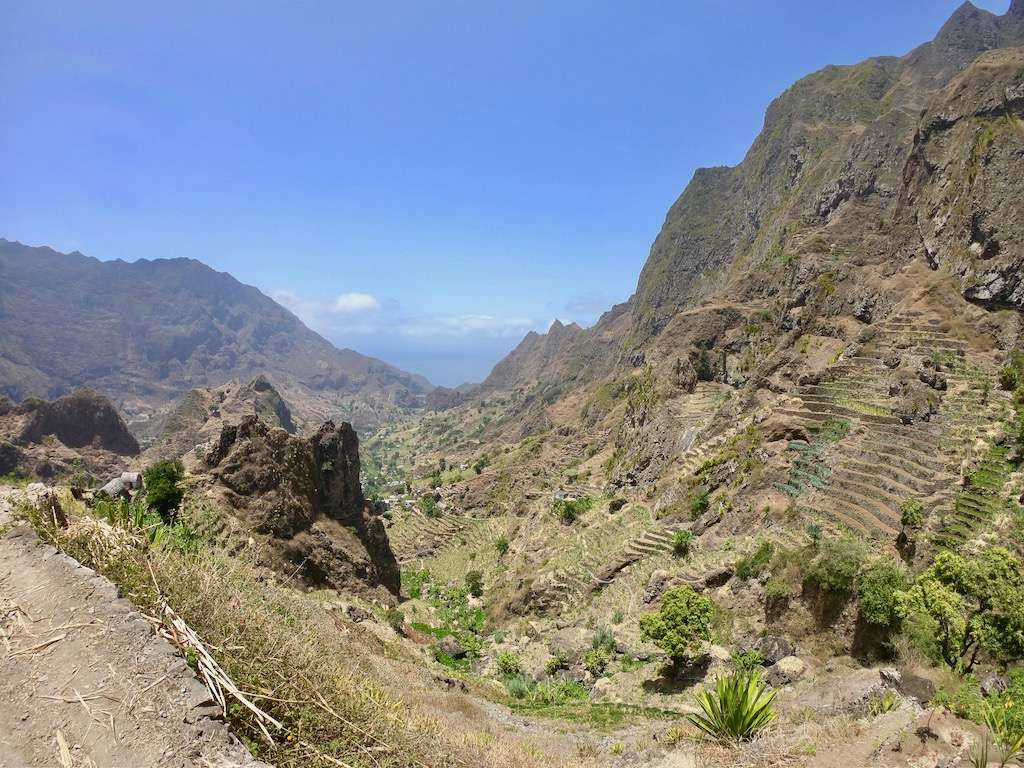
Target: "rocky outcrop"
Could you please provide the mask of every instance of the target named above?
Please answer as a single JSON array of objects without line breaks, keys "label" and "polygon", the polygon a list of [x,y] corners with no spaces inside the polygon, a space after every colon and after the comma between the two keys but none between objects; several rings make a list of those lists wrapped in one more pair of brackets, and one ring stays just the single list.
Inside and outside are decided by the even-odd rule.
[{"label": "rocky outcrop", "polygon": [[83,389],[51,402],[30,398],[20,404],[14,413],[26,417],[20,432],[15,441],[21,444],[40,443],[46,436],[52,436],[69,448],[97,447],[123,456],[133,456],[139,454],[139,446],[115,408],[107,398],[89,389]]},{"label": "rocky outcrop", "polygon": [[178,458],[202,443],[218,437],[224,426],[239,423],[247,416],[256,416],[271,426],[280,428],[295,434],[296,428],[289,405],[267,377],[261,375],[246,383],[235,381],[213,388],[195,388],[182,398],[156,428],[159,435],[156,441],[147,451],[147,456],[154,459],[170,457]]},{"label": "rocky outcrop", "polygon": [[399,592],[399,569],[381,520],[363,496],[359,476],[360,465],[357,435],[350,425],[328,422],[309,438],[295,437],[283,429],[271,427],[255,416],[247,416],[238,424],[224,426],[218,438],[199,448],[185,460],[188,471],[199,476],[206,488],[251,536],[258,537],[266,544],[268,564],[286,576],[302,580],[306,585],[369,593],[388,599]]},{"label": "rocky outcrop", "polygon": [[0,404],[0,475],[9,473],[48,479],[78,475],[78,481],[84,480],[82,473],[100,477],[120,472],[139,454],[139,447],[118,412],[107,398],[91,390],[81,390],[51,402],[31,397],[16,406],[4,398]]}]

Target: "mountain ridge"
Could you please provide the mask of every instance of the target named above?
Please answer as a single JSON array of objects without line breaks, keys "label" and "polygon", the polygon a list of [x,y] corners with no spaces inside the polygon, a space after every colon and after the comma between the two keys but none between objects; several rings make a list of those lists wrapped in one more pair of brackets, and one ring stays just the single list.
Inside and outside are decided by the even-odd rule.
[{"label": "mountain ridge", "polygon": [[0,391],[17,400],[32,395],[54,397],[81,386],[92,386],[112,396],[134,426],[143,426],[153,414],[197,386],[216,386],[236,378],[250,379],[263,373],[273,377],[306,427],[332,416],[353,421],[365,430],[416,406],[431,386],[428,380],[349,349],[340,349],[304,325],[294,314],[255,288],[191,258],[104,261],[77,253],[63,254],[51,248],[0,240],[0,311],[6,331],[0,339]]}]

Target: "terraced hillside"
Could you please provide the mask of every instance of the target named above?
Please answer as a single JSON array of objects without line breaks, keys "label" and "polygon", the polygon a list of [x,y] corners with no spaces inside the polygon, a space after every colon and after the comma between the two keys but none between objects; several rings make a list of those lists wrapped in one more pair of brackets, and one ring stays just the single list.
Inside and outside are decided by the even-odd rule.
[{"label": "terraced hillside", "polygon": [[[779,412],[814,429],[829,424],[845,424],[845,434],[832,441],[820,439],[791,445],[799,457],[794,460],[790,481],[780,487],[793,497],[807,514],[836,521],[870,534],[891,538],[900,531],[900,506],[908,497],[920,498],[940,515],[952,507],[954,490],[960,481],[960,464],[974,458],[975,441],[1008,413],[1008,396],[995,387],[996,363],[988,356],[971,353],[968,341],[946,330],[942,318],[907,311],[876,325],[870,339],[828,368],[818,382],[800,387],[792,403]],[[927,366],[919,370],[938,373],[941,388],[917,394],[925,411],[913,424],[907,414],[899,415],[897,370],[906,371],[907,362]]]}]

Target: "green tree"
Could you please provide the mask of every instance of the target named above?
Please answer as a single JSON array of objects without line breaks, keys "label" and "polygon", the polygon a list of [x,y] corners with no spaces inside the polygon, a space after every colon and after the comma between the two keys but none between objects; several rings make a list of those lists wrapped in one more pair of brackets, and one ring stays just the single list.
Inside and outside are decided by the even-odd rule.
[{"label": "green tree", "polygon": [[180,461],[174,460],[162,460],[146,469],[143,474],[147,505],[158,513],[165,522],[171,520],[178,509],[185,493],[179,485],[184,476],[184,470]]},{"label": "green tree", "polygon": [[676,666],[694,657],[704,643],[710,639],[714,605],[711,600],[696,593],[691,587],[683,586],[668,590],[664,595],[659,611],[640,616],[639,625],[642,639],[651,641],[664,650]]},{"label": "green tree", "polygon": [[915,497],[908,497],[900,504],[901,518],[901,523],[904,527],[914,529],[919,528],[923,522],[923,506],[921,501]]},{"label": "green tree", "polygon": [[908,579],[905,571],[897,562],[884,558],[875,561],[864,570],[858,589],[859,595],[859,615],[865,622],[878,626],[891,626],[898,621],[896,593],[908,587]]},{"label": "green tree", "polygon": [[1024,574],[1020,560],[1003,547],[991,547],[980,555],[967,558],[948,551],[940,552],[930,567],[919,576],[911,588],[896,593],[897,612],[900,617],[915,616],[927,619],[935,628],[943,660],[953,668],[966,672],[972,670],[980,653],[985,652],[997,662],[1004,664],[1024,656]]},{"label": "green tree", "polygon": [[823,589],[836,593],[853,593],[857,577],[867,558],[868,548],[864,541],[850,534],[845,534],[837,538],[827,540],[821,543],[818,555],[811,565],[810,575]]}]

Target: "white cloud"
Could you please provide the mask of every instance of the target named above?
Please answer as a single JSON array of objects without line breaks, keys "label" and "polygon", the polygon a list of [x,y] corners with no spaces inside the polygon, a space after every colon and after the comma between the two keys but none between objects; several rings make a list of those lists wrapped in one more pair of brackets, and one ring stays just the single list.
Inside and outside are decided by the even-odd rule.
[{"label": "white cloud", "polygon": [[335,301],[333,307],[334,311],[345,314],[362,312],[379,309],[380,305],[379,301],[372,294],[356,292],[350,292],[339,295]]}]

